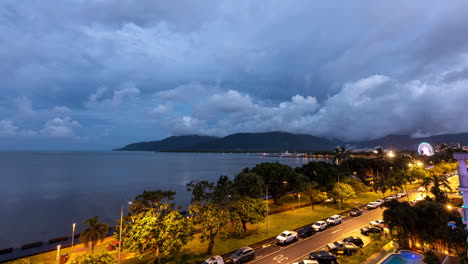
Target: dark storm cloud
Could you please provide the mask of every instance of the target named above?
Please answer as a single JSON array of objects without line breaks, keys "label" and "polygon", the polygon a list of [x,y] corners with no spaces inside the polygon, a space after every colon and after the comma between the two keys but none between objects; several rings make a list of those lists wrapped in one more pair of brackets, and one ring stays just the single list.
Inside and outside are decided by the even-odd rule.
[{"label": "dark storm cloud", "polygon": [[[374,138],[392,133],[406,133],[416,135],[468,131],[453,116],[468,114],[459,104],[468,96],[466,88],[468,63],[468,22],[464,11],[468,9],[466,1],[453,1],[449,4],[423,1],[360,2],[300,1],[171,1],[105,1],[83,0],[61,1],[21,1],[5,0],[0,3],[0,65],[1,91],[4,98],[0,99],[0,137],[11,140],[21,149],[20,139],[28,139],[28,144],[60,138],[69,138],[71,143],[60,141],[65,146],[83,146],[86,141],[107,149],[136,140],[149,140],[175,134],[195,133],[221,135],[235,132],[280,130],[347,139]],[[440,112],[429,111],[427,105],[437,106]]]}]

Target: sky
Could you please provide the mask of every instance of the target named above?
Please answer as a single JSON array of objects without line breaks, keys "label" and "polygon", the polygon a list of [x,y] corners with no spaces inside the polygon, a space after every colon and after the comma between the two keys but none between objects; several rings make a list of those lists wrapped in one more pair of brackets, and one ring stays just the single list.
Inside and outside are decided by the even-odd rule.
[{"label": "sky", "polygon": [[312,1],[180,0],[176,1],[128,0],[113,1],[109,0],[1,0],[0,8],[0,150],[108,150],[134,142],[157,140],[170,136],[191,134],[221,136],[242,132],[287,131],[349,141],[374,139],[391,134],[405,134],[418,137],[447,133],[468,132],[468,106],[468,1],[392,1]]}]

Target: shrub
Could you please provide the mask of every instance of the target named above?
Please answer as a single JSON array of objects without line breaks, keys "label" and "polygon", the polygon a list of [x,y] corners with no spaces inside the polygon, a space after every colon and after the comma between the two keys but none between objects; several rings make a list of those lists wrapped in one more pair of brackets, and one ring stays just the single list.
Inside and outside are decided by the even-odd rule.
[{"label": "shrub", "polygon": [[425,252],[424,253],[424,257],[423,262],[429,264],[440,264],[439,259],[435,253],[430,250],[429,250]]},{"label": "shrub", "polygon": [[116,262],[114,258],[114,257],[107,253],[104,253],[96,255],[89,254],[81,255],[79,256],[70,263],[72,264],[115,264]]}]

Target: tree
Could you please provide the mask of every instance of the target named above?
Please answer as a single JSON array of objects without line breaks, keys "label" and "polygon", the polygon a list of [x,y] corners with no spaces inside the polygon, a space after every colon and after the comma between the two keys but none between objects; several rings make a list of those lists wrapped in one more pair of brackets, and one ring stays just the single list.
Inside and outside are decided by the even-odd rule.
[{"label": "tree", "polygon": [[238,194],[242,196],[247,196],[253,198],[259,198],[263,197],[264,192],[262,187],[265,185],[264,181],[262,177],[253,172],[241,172],[235,176],[234,181],[234,185]]},{"label": "tree", "polygon": [[136,197],[134,201],[130,207],[130,211],[133,213],[137,213],[154,209],[170,212],[175,207],[175,203],[171,203],[174,199],[175,192],[173,191],[155,190],[157,191],[145,191],[141,194]]},{"label": "tree", "polygon": [[346,170],[348,176],[350,173],[349,167],[347,163],[345,162],[349,159],[350,155],[350,151],[343,146],[336,146],[334,150],[334,157],[333,157],[335,165],[341,166],[343,162],[346,164]]},{"label": "tree", "polygon": [[231,218],[233,226],[237,233],[243,233],[247,231],[246,223],[252,224],[256,224],[264,221],[266,212],[266,204],[261,200],[245,196],[234,200],[229,206],[231,214]]},{"label": "tree", "polygon": [[297,174],[291,167],[276,162],[274,163],[261,163],[256,165],[251,171],[262,177],[266,185],[270,183],[268,182],[275,181],[281,182],[286,181],[288,184],[271,184],[268,186],[269,194],[273,199],[275,204],[278,204],[278,199],[282,196],[286,194],[290,189],[288,187],[290,183],[294,183]]},{"label": "tree", "polygon": [[74,259],[71,263],[72,264],[114,264],[116,263],[115,258],[111,255],[107,253],[101,253],[103,254],[94,255],[88,254],[80,255]]},{"label": "tree", "polygon": [[157,208],[168,204],[162,203],[153,208],[140,212],[131,216],[131,221],[125,222],[125,232],[122,232],[122,247],[141,256],[148,251],[154,250],[159,264],[161,259],[160,254],[167,255],[177,253],[192,237],[194,232],[194,228],[188,219],[184,217],[176,210],[158,210]]},{"label": "tree", "polygon": [[207,254],[211,255],[213,251],[216,236],[221,233],[225,235],[227,231],[224,227],[230,222],[230,212],[225,207],[224,209],[216,204],[210,201],[204,202],[196,201],[189,207],[189,211],[192,217],[194,224],[198,226],[201,230],[200,239],[202,243],[208,240]]},{"label": "tree", "polygon": [[[208,241],[207,253],[211,255],[213,251],[216,236],[221,233],[223,236],[227,234],[227,229],[224,227],[230,222],[232,214],[229,210],[229,201],[232,197],[229,190],[225,187],[231,185],[222,175],[216,185],[205,180],[201,181],[195,180],[187,184],[187,191],[192,192],[192,204],[189,209],[193,223],[201,229],[200,239],[202,243]],[[224,194],[221,190],[225,190]]]},{"label": "tree", "polygon": [[414,241],[414,236],[416,224],[418,220],[418,216],[415,211],[408,202],[400,202],[396,200],[392,200],[384,204],[387,208],[383,214],[385,223],[386,223],[390,231],[390,234],[396,238],[399,244],[403,248],[410,248],[410,240],[412,237]]},{"label": "tree", "polygon": [[451,188],[448,181],[446,177],[440,176],[433,174],[432,176],[424,178],[422,186],[423,185],[426,189],[427,190],[430,186],[430,191],[434,196],[436,201],[441,203],[445,203],[447,200],[447,194],[440,188],[442,187],[446,189],[451,190]]},{"label": "tree", "polygon": [[94,252],[94,248],[99,241],[102,242],[109,231],[109,227],[106,223],[102,223],[98,222],[98,218],[96,215],[95,217],[88,219],[84,222],[85,225],[89,225],[89,227],[82,232],[80,236],[80,242],[84,243],[85,247],[89,247],[89,243],[91,243],[91,245],[92,255]]},{"label": "tree", "polygon": [[331,198],[333,198],[336,204],[336,200],[338,199],[342,202],[352,198],[356,198],[356,194],[353,188],[349,184],[341,183],[336,183],[330,194]]},{"label": "tree", "polygon": [[314,202],[321,201],[323,201],[325,197],[322,193],[319,188],[319,184],[317,182],[313,181],[304,185],[302,192],[307,199],[308,199],[311,204],[311,207],[313,211],[314,209]]}]

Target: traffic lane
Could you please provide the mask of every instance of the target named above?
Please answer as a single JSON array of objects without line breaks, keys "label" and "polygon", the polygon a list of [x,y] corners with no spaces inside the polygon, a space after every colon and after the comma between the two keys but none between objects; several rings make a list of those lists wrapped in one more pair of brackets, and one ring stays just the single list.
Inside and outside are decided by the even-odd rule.
[{"label": "traffic lane", "polygon": [[349,219],[348,219],[341,224],[330,228],[309,237],[283,247],[273,245],[267,248],[256,251],[257,258],[249,263],[263,264],[278,263],[280,264],[289,263],[295,260],[300,260],[307,256],[311,252],[320,249],[330,243],[342,238],[347,234],[358,228],[368,225],[370,221],[376,220],[382,216],[383,209],[375,209],[371,211],[365,211],[363,215]]}]

